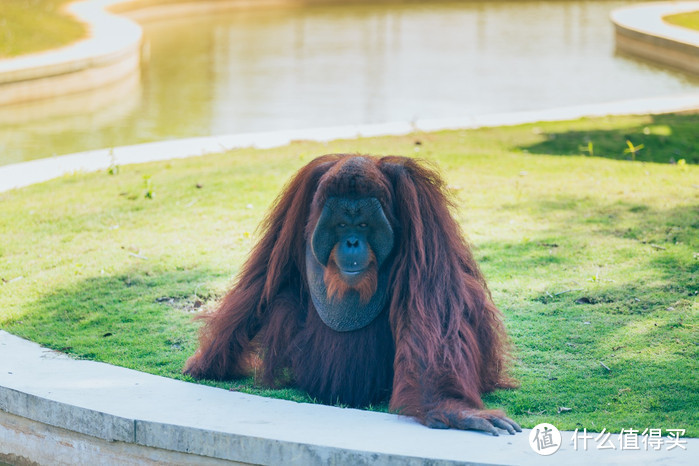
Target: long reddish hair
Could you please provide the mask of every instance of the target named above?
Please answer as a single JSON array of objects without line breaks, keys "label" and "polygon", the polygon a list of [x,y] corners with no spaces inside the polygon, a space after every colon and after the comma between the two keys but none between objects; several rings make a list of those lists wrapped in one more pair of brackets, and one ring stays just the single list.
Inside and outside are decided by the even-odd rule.
[{"label": "long reddish hair", "polygon": [[[379,157],[332,154],[316,158],[297,173],[277,199],[261,227],[261,237],[217,311],[204,317],[206,322],[201,331],[199,350],[188,360],[185,372],[197,377],[227,379],[246,375],[259,358],[264,385],[296,384],[321,401],[360,406],[390,399],[390,409],[416,417],[426,423],[453,424],[452,414],[467,408],[482,409],[481,394],[499,387],[513,387],[505,372],[508,346],[501,315],[493,303],[486,282],[459,227],[449,211],[454,208],[440,175],[425,163],[398,156]],[[388,305],[369,326],[350,332],[336,332],[322,323],[309,297],[305,266],[306,244],[316,226],[325,200],[332,197],[374,197],[380,202],[395,234],[394,249],[386,267],[390,267]]]}]

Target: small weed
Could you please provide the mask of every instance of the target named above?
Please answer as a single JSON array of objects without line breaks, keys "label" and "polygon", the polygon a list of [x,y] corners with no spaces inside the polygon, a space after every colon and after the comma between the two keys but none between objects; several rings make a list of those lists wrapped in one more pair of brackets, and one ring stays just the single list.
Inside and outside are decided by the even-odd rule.
[{"label": "small weed", "polygon": [[144,196],[147,199],[153,199],[155,195],[154,188],[152,180],[152,175],[143,175],[144,189],[145,189]]},{"label": "small weed", "polygon": [[631,160],[634,161],[636,160],[636,154],[645,147],[642,143],[637,146],[635,146],[631,141],[627,139],[626,141],[627,147],[628,148],[624,149],[624,154],[631,154]]},{"label": "small weed", "polygon": [[589,156],[593,157],[594,155],[594,144],[592,141],[588,141],[586,146],[580,146],[580,151],[582,152],[586,152]]},{"label": "small weed", "polygon": [[119,171],[119,166],[116,161],[116,157],[115,157],[113,148],[111,148],[109,152],[110,162],[110,164],[106,172],[110,175],[117,175]]}]

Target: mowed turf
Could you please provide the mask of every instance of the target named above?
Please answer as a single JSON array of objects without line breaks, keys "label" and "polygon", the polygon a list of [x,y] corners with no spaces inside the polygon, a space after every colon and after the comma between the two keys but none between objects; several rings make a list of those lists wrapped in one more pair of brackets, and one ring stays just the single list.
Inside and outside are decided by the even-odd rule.
[{"label": "mowed turf", "polygon": [[[485,396],[488,406],[501,408],[526,428],[547,421],[562,429],[586,428],[590,431],[656,428],[684,428],[691,437],[699,435],[698,331],[699,253],[699,121],[697,114],[608,118],[338,141],[326,144],[299,141],[282,148],[266,150],[247,149],[170,162],[114,167],[108,172],[73,175],[0,195],[0,328],[72,355],[181,379],[184,360],[195,351],[198,323],[191,320],[196,313],[215,307],[256,240],[256,227],[290,175],[315,156],[336,152],[410,155],[433,162],[445,176],[459,207],[454,214],[471,242],[497,304],[503,310],[513,346],[512,372],[522,387]],[[309,402],[300,390],[262,390],[251,379],[212,384],[226,388]]]}]

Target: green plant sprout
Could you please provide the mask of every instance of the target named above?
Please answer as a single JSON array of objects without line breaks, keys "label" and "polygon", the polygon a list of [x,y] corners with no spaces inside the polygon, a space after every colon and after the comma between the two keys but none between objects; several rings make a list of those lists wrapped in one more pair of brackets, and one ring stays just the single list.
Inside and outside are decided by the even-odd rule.
[{"label": "green plant sprout", "polygon": [[153,184],[151,178],[153,177],[150,175],[143,175],[144,184],[145,190],[144,197],[147,199],[153,199],[155,195],[154,190]]},{"label": "green plant sprout", "polygon": [[119,171],[119,166],[116,161],[116,158],[114,154],[114,149],[110,147],[109,154],[110,160],[110,164],[106,172],[110,175],[117,175]]},{"label": "green plant sprout", "polygon": [[586,146],[580,146],[579,149],[582,152],[587,152],[587,153],[590,157],[594,156],[594,145],[592,141],[588,141]]},{"label": "green plant sprout", "polygon": [[631,157],[632,161],[635,161],[637,152],[638,152],[644,148],[644,144],[640,144],[636,147],[631,141],[627,139],[626,143],[628,147],[624,150],[624,154],[631,154]]}]

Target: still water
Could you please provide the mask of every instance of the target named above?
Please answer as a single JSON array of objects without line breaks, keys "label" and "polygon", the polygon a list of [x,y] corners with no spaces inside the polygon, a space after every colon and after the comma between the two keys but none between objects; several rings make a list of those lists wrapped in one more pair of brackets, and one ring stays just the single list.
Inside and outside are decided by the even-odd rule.
[{"label": "still water", "polygon": [[141,72],[109,89],[26,105],[0,108],[0,165],[78,151],[164,139],[256,131],[476,115],[675,94],[699,89],[698,79],[615,54],[609,11],[630,2],[598,1],[535,2],[531,1],[479,2],[335,6],[249,11],[146,23],[144,27],[147,40]]}]

